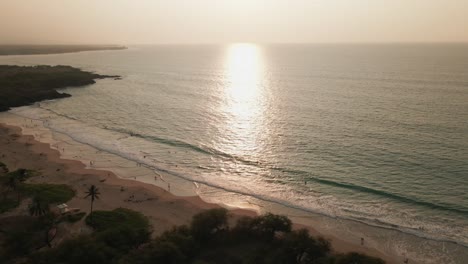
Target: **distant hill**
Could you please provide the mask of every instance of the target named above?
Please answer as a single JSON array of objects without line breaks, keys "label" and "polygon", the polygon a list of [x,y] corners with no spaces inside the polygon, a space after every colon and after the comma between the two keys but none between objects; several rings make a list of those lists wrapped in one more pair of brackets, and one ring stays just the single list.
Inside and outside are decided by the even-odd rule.
[{"label": "distant hill", "polygon": [[28,105],[39,101],[58,98],[69,97],[69,94],[56,92],[56,89],[68,87],[75,87],[89,85],[95,83],[95,79],[110,78],[119,78],[119,76],[113,76],[101,75],[89,72],[83,71],[79,69],[68,66],[24,66],[0,65],[0,111],[6,111],[13,107]]},{"label": "distant hill", "polygon": [[117,45],[0,45],[0,55],[25,55],[46,54],[50,54],[67,53],[87,51],[104,50],[119,50],[126,49],[126,47]]}]

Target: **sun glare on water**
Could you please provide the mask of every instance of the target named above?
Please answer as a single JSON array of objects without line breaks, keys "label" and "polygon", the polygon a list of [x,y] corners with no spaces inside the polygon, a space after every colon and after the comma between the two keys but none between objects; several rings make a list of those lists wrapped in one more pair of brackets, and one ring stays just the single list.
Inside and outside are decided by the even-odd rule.
[{"label": "sun glare on water", "polygon": [[229,135],[231,141],[230,150],[240,154],[259,150],[258,134],[262,131],[264,112],[264,94],[263,67],[260,48],[253,44],[247,44],[241,43],[229,46],[226,57],[226,79],[224,87],[224,98],[223,111],[226,116],[225,130]]},{"label": "sun glare on water", "polygon": [[227,63],[227,78],[228,78],[226,90],[227,95],[232,107],[236,107],[232,110],[239,114],[248,116],[249,112],[253,110],[254,105],[251,104],[257,99],[260,87],[260,56],[258,47],[252,44],[233,44],[229,49]]}]

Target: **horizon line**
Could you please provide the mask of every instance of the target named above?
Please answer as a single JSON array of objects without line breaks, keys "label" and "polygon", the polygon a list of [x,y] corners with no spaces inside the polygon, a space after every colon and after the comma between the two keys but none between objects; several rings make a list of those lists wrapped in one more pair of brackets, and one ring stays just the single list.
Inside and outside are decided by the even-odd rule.
[{"label": "horizon line", "polygon": [[26,43],[0,43],[0,46],[140,46],[173,45],[227,45],[239,43],[245,43],[261,45],[283,45],[287,44],[292,45],[357,45],[366,45],[373,44],[377,45],[382,44],[428,44],[468,44],[468,41],[389,41],[385,42],[385,41],[342,42],[272,42],[238,41],[233,41],[231,42],[189,42],[191,43],[183,42],[170,42],[148,43],[128,43],[124,44],[120,43],[119,44],[91,43]]}]

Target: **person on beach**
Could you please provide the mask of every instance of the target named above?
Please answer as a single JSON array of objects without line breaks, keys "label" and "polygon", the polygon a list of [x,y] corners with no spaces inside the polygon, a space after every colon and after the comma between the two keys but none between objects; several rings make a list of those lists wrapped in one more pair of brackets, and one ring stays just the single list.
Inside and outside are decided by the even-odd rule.
[{"label": "person on beach", "polygon": [[409,259],[407,258],[405,258],[404,263],[407,264],[409,263]]},{"label": "person on beach", "polygon": [[364,246],[364,239],[365,238],[361,237],[361,246]]},{"label": "person on beach", "polygon": [[168,190],[170,193],[170,183],[168,183]]}]

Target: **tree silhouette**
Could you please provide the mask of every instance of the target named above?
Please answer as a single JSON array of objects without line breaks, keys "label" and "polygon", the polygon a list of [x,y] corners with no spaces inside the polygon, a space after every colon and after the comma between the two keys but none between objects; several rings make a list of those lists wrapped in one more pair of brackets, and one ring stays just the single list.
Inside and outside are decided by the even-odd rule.
[{"label": "tree silhouette", "polygon": [[86,194],[85,198],[91,197],[91,205],[90,214],[92,214],[93,208],[93,206],[94,200],[99,199],[99,197],[100,193],[98,188],[94,185],[89,186],[91,187],[86,192],[87,196]]},{"label": "tree silhouette", "polygon": [[32,216],[42,216],[46,214],[49,210],[49,205],[41,200],[39,197],[34,197],[32,201],[29,206],[29,214]]},{"label": "tree silhouette", "polygon": [[54,215],[49,213],[49,204],[37,196],[35,196],[32,201],[29,205],[29,214],[32,216],[36,216],[40,217],[41,225],[43,225],[45,229],[45,234],[44,238],[47,245],[50,249],[52,247],[51,242],[53,238],[50,238],[49,233],[55,224],[55,222]]},{"label": "tree silhouette", "polygon": [[10,176],[6,182],[6,186],[13,191],[16,191],[17,193],[17,197],[18,203],[20,200],[20,192],[19,190],[20,182],[18,178],[14,176]]}]

